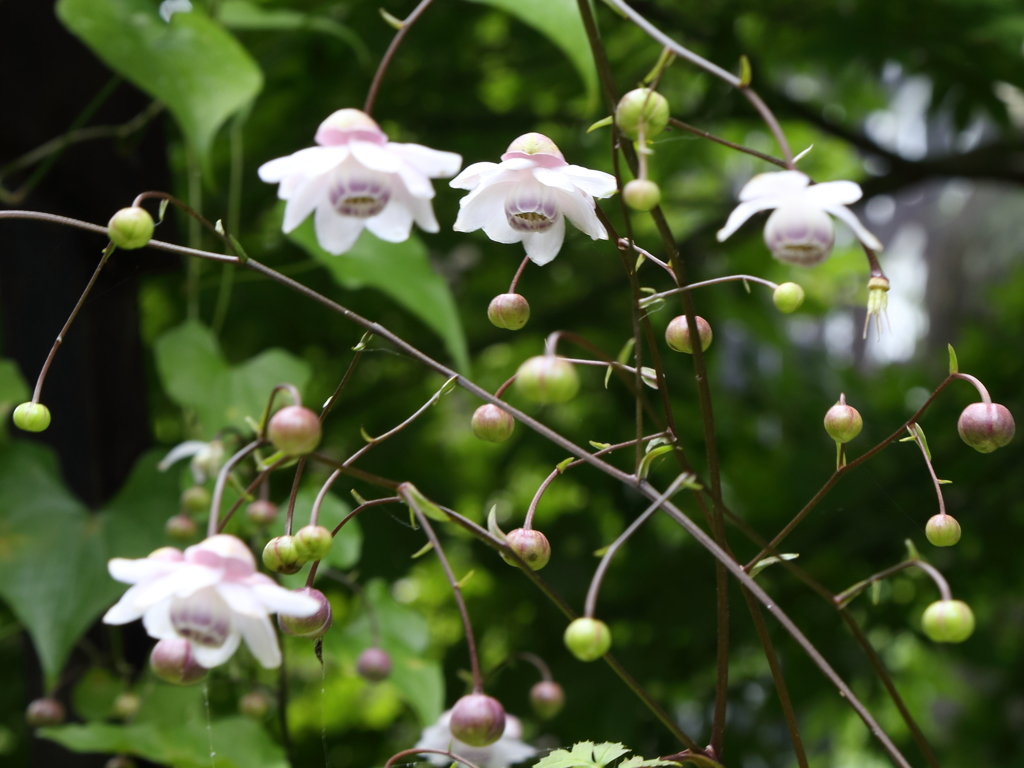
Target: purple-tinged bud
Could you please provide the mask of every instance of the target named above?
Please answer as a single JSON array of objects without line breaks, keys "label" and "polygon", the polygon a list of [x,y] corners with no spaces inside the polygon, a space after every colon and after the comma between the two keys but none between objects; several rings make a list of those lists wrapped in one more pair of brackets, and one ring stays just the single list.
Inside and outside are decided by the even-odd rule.
[{"label": "purple-tinged bud", "polygon": [[318,638],[323,636],[332,625],[332,611],[328,600],[322,592],[314,588],[306,587],[294,591],[298,594],[305,595],[314,599],[320,604],[319,610],[311,616],[299,617],[278,614],[278,623],[282,631],[294,636],[306,638]]},{"label": "purple-tinged bud", "polygon": [[[666,330],[665,338],[669,347],[675,351],[690,354],[694,353],[686,316],[682,315],[671,320]],[[701,343],[702,351],[706,350],[713,341],[713,332],[708,322],[698,315],[695,319]]]},{"label": "purple-tinged bud", "polygon": [[990,403],[973,403],[965,408],[958,420],[958,431],[963,441],[981,453],[989,453],[1008,444],[1014,436],[1015,426],[1013,418],[1009,410],[1000,404]]},{"label": "purple-tinged bud", "polygon": [[824,418],[824,428],[831,438],[838,443],[847,443],[859,435],[863,427],[863,422],[862,418],[857,410],[845,403],[845,395],[841,394],[839,402],[828,410]]},{"label": "purple-tinged bud", "polygon": [[565,695],[562,687],[554,681],[540,681],[531,688],[529,696],[531,705],[538,717],[545,720],[554,718],[563,708],[565,701]]},{"label": "purple-tinged bud", "polygon": [[294,536],[296,548],[301,558],[305,561],[317,561],[323,559],[330,551],[334,540],[331,531],[323,526],[315,525],[308,525],[299,529]]},{"label": "purple-tinged bud", "polygon": [[139,696],[132,692],[124,692],[115,697],[112,707],[112,714],[115,719],[128,721],[133,719],[138,712],[141,706],[141,700]]},{"label": "purple-tinged bud", "polygon": [[292,456],[308,454],[318,446],[322,435],[321,425],[318,416],[312,411],[302,406],[294,405],[282,408],[271,417],[267,430],[267,435],[272,444],[279,450]]},{"label": "purple-tinged bud", "polygon": [[518,391],[527,399],[544,404],[567,402],[575,396],[579,388],[579,381],[573,365],[564,359],[551,355],[543,355],[530,358],[523,362],[517,370],[515,385]]},{"label": "purple-tinged bud", "polygon": [[125,755],[118,755],[111,758],[105,763],[104,768],[136,768],[136,763],[132,759]]},{"label": "purple-tinged bud", "polygon": [[180,501],[180,508],[183,514],[197,514],[208,511],[211,501],[211,495],[204,487],[197,485],[187,489],[181,494]]},{"label": "purple-tinged bud", "polygon": [[293,574],[298,572],[306,562],[300,555],[294,536],[286,535],[273,538],[265,546],[262,556],[264,564],[270,571],[285,574]]},{"label": "purple-tinged bud", "polygon": [[66,715],[65,708],[61,702],[53,698],[41,698],[31,701],[26,710],[25,718],[28,725],[32,727],[40,727],[58,725],[64,722]]},{"label": "purple-tinged bud", "polygon": [[959,643],[970,637],[975,627],[975,619],[973,613],[967,604],[959,600],[939,600],[931,604],[925,611],[922,617],[922,629],[927,636],[935,642]]},{"label": "purple-tinged bud", "polygon": [[775,259],[786,263],[809,267],[823,262],[831,253],[835,237],[833,224],[829,215],[818,207],[801,204],[789,204],[777,208],[768,219],[764,231],[764,241]]},{"label": "purple-tinged bud", "polygon": [[531,132],[517,137],[506,150],[506,154],[517,153],[528,155],[542,154],[555,156],[564,159],[557,145],[546,135],[535,132]]},{"label": "purple-tinged bud", "polygon": [[154,674],[163,681],[177,685],[188,685],[198,682],[206,677],[208,670],[197,663],[194,658],[190,643],[186,640],[175,638],[160,640],[154,647],[150,655],[150,666]]},{"label": "purple-tinged bud", "polygon": [[146,246],[152,238],[155,226],[151,215],[144,209],[140,207],[130,207],[119,210],[108,222],[108,237],[117,247],[127,250],[133,250]]},{"label": "purple-tinged bud", "polygon": [[272,702],[269,696],[263,691],[255,690],[247,693],[240,697],[238,704],[239,712],[247,717],[259,721],[263,720],[267,715],[271,708]]},{"label": "purple-tinged bud", "polygon": [[183,513],[169,517],[165,525],[165,531],[168,537],[177,541],[190,541],[197,537],[198,531],[198,527],[195,521],[191,517]]},{"label": "purple-tinged bud", "polygon": [[803,288],[799,285],[793,282],[787,282],[777,286],[773,294],[773,302],[780,311],[786,314],[789,314],[797,310],[803,303],[805,296]]},{"label": "purple-tinged bud", "polygon": [[271,502],[266,500],[258,499],[247,506],[246,511],[247,520],[263,528],[276,520],[277,512],[277,507]]},{"label": "purple-tinged bud", "polygon": [[635,210],[644,212],[652,210],[661,202],[661,191],[657,183],[647,179],[633,179],[623,187],[623,199],[629,207]]},{"label": "purple-tinged bud", "polygon": [[31,432],[41,432],[46,430],[51,422],[51,415],[49,409],[41,403],[25,402],[15,408],[13,414],[13,422],[20,430]]},{"label": "purple-tinged bud", "polygon": [[476,437],[482,440],[497,443],[504,442],[514,433],[515,421],[512,416],[499,407],[492,404],[486,404],[476,409],[471,420],[472,430]]},{"label": "purple-tinged bud", "polygon": [[487,314],[491,323],[497,327],[510,330],[519,330],[528,322],[530,315],[530,306],[526,299],[521,295],[513,293],[505,293],[497,296],[492,299],[488,307]]},{"label": "purple-tinged bud", "polygon": [[603,656],[611,648],[611,634],[607,625],[602,621],[590,618],[578,618],[569,624],[564,634],[564,642],[568,649],[579,659],[586,662],[593,661]]},{"label": "purple-tinged bud", "polygon": [[[544,534],[539,531],[519,528],[511,531],[506,535],[506,543],[532,570],[537,571],[546,566],[550,559],[551,551],[550,543]],[[513,561],[507,561],[511,564],[516,565]]]},{"label": "purple-tinged bud", "polygon": [[377,647],[372,647],[364,650],[357,659],[356,666],[357,673],[368,682],[380,682],[391,676],[392,662],[390,655],[382,649]]},{"label": "purple-tinged bud", "polygon": [[955,545],[961,539],[961,528],[958,522],[951,516],[947,514],[937,514],[929,519],[926,525],[926,536],[929,542],[935,546],[944,547]]},{"label": "purple-tinged bud", "polygon": [[640,88],[627,92],[620,100],[615,111],[615,121],[620,131],[630,139],[638,140],[641,123],[643,124],[644,137],[649,140],[664,130],[669,120],[669,105],[667,99],[660,94],[647,88]]},{"label": "purple-tinged bud", "polygon": [[470,746],[477,747],[485,747],[499,740],[504,733],[506,721],[505,711],[499,701],[492,697],[478,693],[465,695],[457,701],[451,712],[449,727],[454,738]]}]

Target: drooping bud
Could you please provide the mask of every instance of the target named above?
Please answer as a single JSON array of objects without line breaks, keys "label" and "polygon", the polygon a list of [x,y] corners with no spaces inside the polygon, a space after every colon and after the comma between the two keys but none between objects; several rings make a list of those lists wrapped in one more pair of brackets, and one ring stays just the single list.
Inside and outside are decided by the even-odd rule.
[{"label": "drooping bud", "polygon": [[181,494],[180,501],[180,507],[182,512],[186,514],[198,514],[208,510],[211,502],[211,494],[202,486],[196,485],[187,489]]},{"label": "drooping bud", "polygon": [[[519,528],[511,531],[506,535],[506,541],[510,548],[534,571],[540,570],[549,563],[551,552],[550,543],[544,534],[539,531]],[[514,562],[506,560],[515,566]]]},{"label": "drooping bud", "polygon": [[310,587],[305,587],[294,591],[298,594],[309,596],[317,601],[320,605],[319,610],[311,616],[299,617],[278,614],[278,623],[282,631],[294,636],[306,638],[318,638],[323,636],[332,625],[332,612],[329,601],[321,591]]},{"label": "drooping bud", "polygon": [[797,310],[803,303],[805,296],[804,290],[800,285],[793,282],[788,282],[778,285],[773,294],[773,302],[780,311],[786,314],[789,314]]},{"label": "drooping bud", "polygon": [[926,525],[926,536],[929,542],[935,546],[943,547],[955,545],[961,539],[961,528],[958,522],[951,516],[947,514],[937,514],[929,519]]},{"label": "drooping bud", "polygon": [[965,408],[958,420],[958,431],[963,441],[981,453],[989,453],[1008,444],[1014,436],[1015,428],[1013,417],[1007,408],[997,403],[973,403]]},{"label": "drooping bud", "polygon": [[922,629],[927,636],[935,642],[942,642],[959,643],[970,637],[975,627],[975,620],[972,610],[965,602],[958,600],[939,600],[928,606],[922,617]]},{"label": "drooping bud", "polygon": [[267,437],[276,448],[291,456],[304,455],[314,450],[319,444],[322,434],[319,418],[313,411],[302,406],[293,405],[282,408],[271,417],[267,430]]},{"label": "drooping bud", "polygon": [[265,546],[262,556],[264,564],[270,571],[285,574],[293,574],[298,572],[305,563],[298,550],[293,536],[286,535],[273,538]]},{"label": "drooping bud", "polygon": [[356,666],[357,673],[368,682],[381,682],[389,677],[392,669],[392,663],[390,655],[382,649],[377,647],[372,647],[364,650],[357,659]]},{"label": "drooping bud", "polygon": [[112,707],[112,714],[114,718],[127,721],[133,719],[138,712],[141,706],[141,700],[138,695],[130,691],[126,691],[118,695],[114,700]]},{"label": "drooping bud", "polygon": [[104,768],[136,768],[136,762],[126,755],[117,755],[112,757],[105,763]]},{"label": "drooping bud", "polygon": [[13,422],[20,430],[31,432],[41,432],[46,430],[51,422],[51,415],[49,409],[44,405],[40,403],[25,402],[15,408],[13,414]]},{"label": "drooping bud", "polygon": [[505,729],[506,717],[504,709],[497,699],[483,694],[475,693],[464,696],[457,701],[451,712],[449,727],[454,738],[473,747],[482,747],[490,745],[500,739]]},{"label": "drooping bud", "polygon": [[833,223],[829,215],[818,207],[801,204],[790,204],[779,207],[771,214],[765,226],[764,237],[765,243],[775,258],[780,261],[800,266],[814,266],[824,261],[831,254],[835,236]]},{"label": "drooping bud", "polygon": [[64,722],[66,715],[65,708],[61,702],[53,698],[40,698],[32,701],[27,707],[25,717],[27,724],[32,727],[40,727],[58,725]]},{"label": "drooping bud", "polygon": [[538,717],[546,720],[554,718],[563,708],[565,701],[565,696],[562,686],[553,681],[540,681],[531,688],[529,696],[531,705]]},{"label": "drooping bud", "polygon": [[526,299],[521,295],[513,293],[505,293],[497,296],[492,299],[488,307],[487,314],[491,323],[497,327],[510,330],[518,330],[525,326],[530,316],[530,306]]},{"label": "drooping bud", "polygon": [[482,440],[498,443],[503,442],[509,438],[513,433],[515,425],[515,421],[512,416],[502,409],[492,404],[486,404],[476,409],[471,420],[471,427],[476,437]]},{"label": "drooping bud", "polygon": [[130,207],[122,209],[115,213],[108,223],[108,236],[115,246],[122,249],[131,250],[142,248],[148,244],[154,234],[154,222],[151,215],[142,207]]},{"label": "drooping bud", "polygon": [[270,710],[272,702],[270,698],[265,692],[259,690],[255,690],[247,693],[240,697],[238,704],[239,712],[247,717],[259,721],[263,720],[267,715]]},{"label": "drooping bud", "polygon": [[277,507],[271,502],[263,499],[259,499],[247,505],[246,512],[247,519],[251,522],[261,527],[269,525],[276,519],[277,513]]},{"label": "drooping bud", "polygon": [[187,514],[181,513],[169,518],[165,525],[165,531],[168,537],[177,541],[191,541],[198,535],[198,527],[195,521]]},{"label": "drooping bud", "polygon": [[[694,353],[686,315],[680,315],[671,320],[666,330],[665,338],[669,347],[675,351],[690,354]],[[702,351],[707,350],[713,339],[713,334],[710,324],[698,315],[695,319],[701,343]]]},{"label": "drooping bud", "polygon": [[862,431],[863,423],[862,417],[856,409],[846,404],[845,395],[841,394],[839,402],[828,410],[824,418],[824,427],[829,436],[838,443],[847,443],[856,437]]},{"label": "drooping bud", "polygon": [[658,184],[648,179],[635,179],[628,182],[623,188],[623,199],[629,207],[635,210],[644,212],[652,210],[661,202],[661,192]]},{"label": "drooping bud", "polygon": [[330,530],[322,526],[307,525],[299,529],[295,535],[295,545],[301,558],[305,561],[315,561],[323,559],[330,551],[333,541],[333,537]]},{"label": "drooping bud", "polygon": [[163,681],[178,685],[189,685],[199,681],[206,677],[208,670],[197,663],[193,656],[190,643],[186,640],[175,638],[160,640],[154,647],[150,655],[150,666],[154,674]]},{"label": "drooping bud", "polygon": [[668,124],[670,111],[667,99],[660,94],[647,88],[640,88],[627,92],[620,100],[615,111],[615,121],[620,131],[630,139],[638,140],[641,122],[643,125],[644,138],[648,140],[661,133]]},{"label": "drooping bud", "polygon": [[579,388],[579,381],[573,365],[564,359],[551,355],[542,355],[530,358],[521,364],[517,371],[515,383],[517,389],[526,399],[545,404],[566,402],[575,396]]},{"label": "drooping bud", "polygon": [[579,659],[586,662],[593,661],[603,656],[611,648],[611,634],[607,625],[602,621],[590,618],[578,618],[569,624],[564,634],[564,642],[568,649]]}]

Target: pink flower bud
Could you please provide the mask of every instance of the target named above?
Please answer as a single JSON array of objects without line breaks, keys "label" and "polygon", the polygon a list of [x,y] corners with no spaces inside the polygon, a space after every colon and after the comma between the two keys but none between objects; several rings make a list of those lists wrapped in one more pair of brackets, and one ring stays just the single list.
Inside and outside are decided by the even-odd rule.
[{"label": "pink flower bud", "polygon": [[535,402],[547,404],[567,402],[575,396],[579,388],[579,381],[573,365],[565,360],[552,355],[542,355],[527,359],[518,369],[515,382],[516,388],[524,397]]},{"label": "pink flower bud", "polygon": [[517,330],[525,326],[530,316],[530,307],[525,297],[514,293],[504,293],[493,298],[488,307],[487,314],[491,323],[497,327],[510,330]]},{"label": "pink flower bud", "polygon": [[539,531],[519,528],[511,531],[507,534],[506,539],[508,546],[534,571],[542,569],[550,561],[551,549],[549,542],[544,534]]},{"label": "pink flower bud", "polygon": [[26,710],[25,718],[28,725],[32,727],[40,727],[58,725],[64,722],[66,715],[65,708],[61,702],[53,698],[41,698],[31,701]]},{"label": "pink flower bud", "polygon": [[303,455],[315,450],[321,440],[322,432],[319,419],[314,412],[302,406],[293,405],[282,408],[272,416],[267,428],[267,436],[275,448],[290,456]]},{"label": "pink flower bud", "polygon": [[[690,354],[694,351],[691,342],[689,328],[686,316],[682,315],[671,320],[666,330],[666,341],[669,347],[675,351]],[[710,346],[713,339],[713,332],[708,322],[698,315],[695,319],[701,343],[702,352]]]},{"label": "pink flower bud", "polygon": [[276,519],[277,513],[277,507],[271,502],[262,499],[258,499],[247,506],[246,511],[247,520],[261,527],[269,525]]},{"label": "pink flower bud", "polygon": [[163,681],[178,685],[188,685],[199,681],[206,677],[208,670],[197,663],[193,656],[190,643],[186,640],[174,638],[160,640],[154,647],[150,655],[150,666],[154,674]]},{"label": "pink flower bud", "polygon": [[486,404],[476,409],[471,420],[471,426],[475,436],[481,440],[498,443],[503,442],[511,436],[514,430],[515,422],[512,416],[499,407],[492,404]]},{"label": "pink flower bud", "polygon": [[332,624],[332,612],[329,602],[324,594],[319,590],[309,587],[304,587],[294,592],[311,597],[320,603],[320,609],[311,616],[299,617],[278,614],[278,623],[281,629],[288,634],[295,636],[307,638],[318,638],[324,635]]},{"label": "pink flower bud", "polygon": [[839,402],[828,410],[824,418],[824,428],[831,438],[838,443],[847,443],[859,435],[863,427],[863,421],[858,411],[845,403],[845,395],[841,395]]},{"label": "pink flower bud", "polygon": [[190,541],[197,537],[198,531],[198,527],[195,521],[186,514],[181,514],[170,517],[165,524],[165,531],[168,537],[177,541]]},{"label": "pink flower bud", "polygon": [[474,747],[482,747],[492,744],[500,739],[505,729],[506,716],[503,707],[495,698],[483,694],[475,693],[464,696],[458,700],[452,710],[450,720],[450,730],[455,739]]},{"label": "pink flower bud", "polygon": [[937,514],[929,519],[926,525],[926,536],[929,542],[935,546],[945,547],[954,545],[961,539],[961,529],[959,523],[951,516],[947,514]]},{"label": "pink flower bud", "polygon": [[538,717],[545,720],[554,718],[563,708],[565,701],[565,696],[562,686],[553,681],[540,681],[531,688],[529,696],[531,705]]},{"label": "pink flower bud", "polygon": [[356,666],[357,673],[366,680],[372,682],[379,682],[386,679],[391,675],[392,663],[390,655],[382,649],[377,647],[372,647],[364,650],[357,659]]},{"label": "pink flower bud", "polygon": [[238,704],[239,712],[247,717],[259,721],[263,720],[267,715],[272,705],[272,701],[268,695],[263,691],[255,690],[247,693],[240,697]]},{"label": "pink flower bud", "polygon": [[273,538],[267,543],[262,554],[264,565],[271,571],[284,574],[293,574],[298,572],[306,562],[301,556],[293,536],[286,535]]},{"label": "pink flower bud", "polygon": [[1008,409],[997,403],[973,403],[965,408],[958,420],[958,431],[963,441],[981,453],[989,453],[1008,444],[1013,438],[1015,431],[1014,420]]}]

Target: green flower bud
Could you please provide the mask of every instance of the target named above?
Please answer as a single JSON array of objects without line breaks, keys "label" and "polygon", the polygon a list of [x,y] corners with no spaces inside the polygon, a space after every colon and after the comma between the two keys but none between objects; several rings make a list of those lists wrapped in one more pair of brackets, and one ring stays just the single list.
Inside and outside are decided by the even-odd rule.
[{"label": "green flower bud", "polygon": [[[693,354],[693,347],[690,338],[689,326],[685,315],[680,315],[671,320],[666,330],[665,338],[669,347],[675,351],[689,354]],[[710,324],[698,315],[695,319],[701,343],[702,351],[707,350],[713,339],[713,334]]]},{"label": "green flower bud", "polygon": [[492,404],[486,404],[476,409],[471,420],[472,430],[476,437],[482,440],[497,443],[503,442],[513,435],[515,421],[512,416],[499,407]]},{"label": "green flower bud", "polygon": [[931,604],[925,611],[922,617],[922,629],[927,636],[935,642],[959,643],[970,637],[975,627],[975,619],[973,613],[967,604],[959,600],[940,600]]},{"label": "green flower bud", "polygon": [[13,419],[15,426],[24,431],[33,432],[41,432],[46,430],[51,422],[51,415],[48,408],[40,403],[25,402],[17,406],[13,413]]},{"label": "green flower bud", "polygon": [[173,516],[168,519],[165,525],[165,531],[168,537],[177,541],[192,541],[197,535],[198,531],[198,527],[196,523],[191,517],[186,514],[181,513]]},{"label": "green flower bud", "polygon": [[127,250],[142,248],[148,244],[154,234],[154,223],[150,214],[144,209],[140,207],[130,207],[119,210],[110,220],[108,224],[108,236],[115,246]]},{"label": "green flower bud", "polygon": [[832,439],[838,443],[847,443],[860,434],[863,426],[862,418],[857,410],[845,403],[845,395],[841,394],[839,402],[828,410],[824,419],[824,426],[826,431]]},{"label": "green flower bud", "polygon": [[646,212],[651,210],[659,204],[661,199],[660,187],[653,181],[646,179],[634,179],[626,184],[623,189],[623,198],[628,206],[634,210]]},{"label": "green flower bud", "polygon": [[669,104],[664,96],[647,88],[640,88],[628,92],[620,99],[615,114],[615,121],[620,131],[630,139],[638,140],[642,121],[645,139],[649,140],[664,130],[669,120]]},{"label": "green flower bud", "polygon": [[602,621],[590,618],[578,618],[569,624],[564,634],[564,642],[568,649],[579,659],[586,662],[593,661],[603,656],[611,648],[611,635],[608,626]]},{"label": "green flower bud", "polygon": [[778,285],[773,294],[773,300],[777,308],[785,314],[789,314],[797,310],[803,303],[805,296],[803,288],[798,284],[791,282],[787,282],[782,284]]},{"label": "green flower bud", "polygon": [[211,495],[204,487],[197,485],[187,489],[181,494],[180,501],[180,507],[182,512],[188,514],[197,514],[208,511],[211,501]]},{"label": "green flower bud", "polygon": [[540,681],[531,688],[529,696],[531,705],[536,715],[540,718],[546,720],[554,718],[563,708],[565,701],[565,695],[561,685],[553,681]]},{"label": "green flower bud", "polygon": [[926,525],[926,536],[929,542],[935,546],[943,547],[955,545],[961,539],[961,528],[958,522],[951,516],[947,514],[937,514],[929,519]]},{"label": "green flower bud", "polygon": [[290,456],[303,455],[312,452],[319,444],[322,434],[319,418],[313,411],[302,406],[292,405],[280,409],[271,418],[267,428],[267,435],[274,447]]},{"label": "green flower bud", "polygon": [[305,561],[315,561],[323,559],[329,552],[333,543],[333,537],[330,530],[321,526],[308,525],[299,529],[294,536],[296,548],[301,558]]},{"label": "green flower bud", "polygon": [[[539,570],[546,566],[550,560],[551,550],[550,544],[545,535],[539,531],[520,528],[509,531],[506,537],[506,544],[534,571]],[[513,565],[518,565],[510,560],[506,561]]]},{"label": "green flower bud", "polygon": [[273,538],[265,546],[262,556],[264,564],[270,571],[285,574],[293,574],[298,572],[306,562],[300,554],[294,536],[287,535]]},{"label": "green flower bud", "polygon": [[997,403],[973,403],[965,408],[958,420],[958,431],[963,441],[981,453],[989,453],[1008,444],[1013,438],[1015,431],[1014,420],[1008,409]]},{"label": "green flower bud", "polygon": [[115,718],[121,720],[131,720],[137,713],[141,706],[141,700],[139,696],[132,692],[128,691],[120,694],[113,700],[112,713]]},{"label": "green flower bud", "polygon": [[530,315],[530,307],[524,296],[512,293],[505,293],[497,296],[490,302],[487,312],[490,322],[497,327],[510,330],[518,330],[527,324]]},{"label": "green flower bud", "polygon": [[564,359],[551,355],[543,355],[530,358],[520,365],[516,375],[515,385],[520,394],[532,401],[545,404],[566,402],[575,396],[579,388],[579,381],[573,365]]},{"label": "green flower bud", "polygon": [[475,693],[464,696],[457,701],[451,712],[449,727],[454,738],[472,747],[485,747],[499,740],[505,731],[506,717],[504,709],[498,700],[483,694]]}]

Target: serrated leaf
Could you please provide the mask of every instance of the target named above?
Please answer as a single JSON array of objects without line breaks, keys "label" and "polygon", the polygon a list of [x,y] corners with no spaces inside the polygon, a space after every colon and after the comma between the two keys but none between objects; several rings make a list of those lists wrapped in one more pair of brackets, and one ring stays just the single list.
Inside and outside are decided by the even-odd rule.
[{"label": "serrated leaf", "polygon": [[600,128],[612,125],[614,121],[614,117],[610,115],[593,123],[587,130],[588,134],[599,128]]},{"label": "serrated leaf", "polygon": [[795,553],[787,553],[777,556],[772,556],[761,559],[752,567],[749,574],[751,578],[756,577],[762,571],[769,566],[784,561],[788,561],[796,559],[800,556]]},{"label": "serrated leaf", "polygon": [[681,763],[666,760],[656,759],[645,759],[639,756],[633,756],[624,760],[618,764],[617,768],[656,768],[659,766],[681,766]]},{"label": "serrated leaf", "polygon": [[951,344],[948,344],[949,360],[949,373],[954,374],[959,372],[958,361],[955,351]]},{"label": "serrated leaf", "polygon": [[642,479],[646,478],[650,470],[652,464],[655,459],[664,454],[674,450],[674,446],[670,445],[662,445],[648,451],[644,456],[641,461],[637,471],[638,478]]},{"label": "serrated leaf", "polygon": [[506,541],[506,536],[498,524],[496,515],[497,505],[492,505],[487,517],[487,527],[490,534],[504,542]]},{"label": "serrated leaf", "polygon": [[607,742],[594,745],[593,750],[593,760],[600,765],[605,765],[631,751],[620,743],[614,743]]}]

